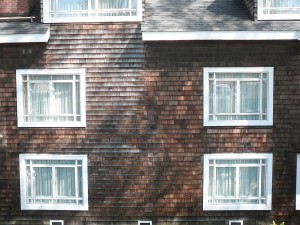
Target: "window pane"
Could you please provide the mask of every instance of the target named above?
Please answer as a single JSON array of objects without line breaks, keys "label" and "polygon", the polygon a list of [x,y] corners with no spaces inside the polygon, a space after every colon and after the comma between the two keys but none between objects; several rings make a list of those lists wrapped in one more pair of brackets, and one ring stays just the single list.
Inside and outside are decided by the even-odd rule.
[{"label": "window pane", "polygon": [[72,114],[73,109],[72,96],[72,84],[70,83],[55,83],[54,86],[54,102],[53,107],[55,110],[57,115],[66,114]]},{"label": "window pane", "polygon": [[216,169],[217,183],[217,196],[221,196],[226,197],[235,196],[235,168],[218,168]]},{"label": "window pane", "polygon": [[75,168],[56,168],[57,184],[57,190],[58,196],[63,197],[74,197],[76,196],[75,187]]},{"label": "window pane", "polygon": [[58,10],[68,10],[66,11],[75,10],[87,10],[88,8],[88,0],[58,0]]},{"label": "window pane", "polygon": [[34,169],[33,167],[34,173],[34,181],[35,196],[51,197],[52,195],[52,169],[48,167],[35,167]]},{"label": "window pane", "polygon": [[241,113],[259,113],[260,109],[259,111],[260,100],[259,102],[260,97],[259,90],[259,82],[252,82],[248,81],[246,82],[240,82],[240,107]]},{"label": "window pane", "polygon": [[236,82],[227,81],[229,82],[223,81],[217,81],[216,90],[216,104],[217,104],[216,108],[216,113],[234,113],[235,111],[235,100],[236,86]]},{"label": "window pane", "polygon": [[258,184],[259,186],[258,177],[258,168],[256,167],[250,167],[248,168],[240,168],[240,197],[257,197],[259,196],[258,191]]},{"label": "window pane", "polygon": [[48,83],[31,83],[30,86],[30,105],[31,113],[29,114],[40,115],[45,115],[49,114],[50,110],[50,87]]}]

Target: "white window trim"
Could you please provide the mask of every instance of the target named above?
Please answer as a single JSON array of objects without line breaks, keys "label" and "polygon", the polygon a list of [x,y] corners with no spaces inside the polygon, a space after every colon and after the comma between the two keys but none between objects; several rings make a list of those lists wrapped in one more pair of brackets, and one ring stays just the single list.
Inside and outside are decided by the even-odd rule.
[{"label": "white window trim", "polygon": [[[243,153],[239,154],[233,153],[225,153],[223,154],[205,154],[204,157],[203,183],[203,210],[212,211],[225,210],[223,211],[232,210],[271,210],[272,202],[272,171],[273,157],[271,153]],[[209,187],[209,160],[213,159],[258,159],[267,159],[267,169],[266,174],[267,178],[266,185],[266,204],[208,204],[209,198],[208,199]]]},{"label": "white window trim", "polygon": [[[19,157],[20,182],[21,204],[21,210],[67,210],[88,211],[88,168],[87,155],[63,155],[41,154],[20,154]],[[27,198],[26,191],[26,160],[82,160],[82,171],[83,193],[83,205],[60,204],[26,204],[26,196]]]},{"label": "white window trim", "polygon": [[148,223],[148,225],[152,225],[152,221],[138,221],[138,225],[140,225],[144,223]]},{"label": "white window trim", "polygon": [[[273,125],[273,67],[207,67],[203,69],[203,97],[204,95],[203,104],[203,113],[204,111],[203,120],[204,126],[269,126]],[[256,73],[260,73],[267,72],[268,74],[268,116],[268,120],[209,120],[209,73],[213,73],[213,72],[217,73],[226,72]]]},{"label": "white window trim", "polygon": [[239,223],[239,225],[243,225],[243,220],[230,220],[229,223],[229,225],[231,225],[235,223]]},{"label": "white window trim", "polygon": [[129,22],[142,21],[142,10],[143,12],[142,4],[142,0],[137,0],[137,16],[113,16],[93,17],[69,17],[51,18],[49,15],[50,4],[50,0],[43,0],[43,23],[68,23],[89,22]]},{"label": "white window trim", "polygon": [[64,220],[50,220],[50,225],[53,225],[53,223],[60,223],[60,225],[64,225]]},{"label": "white window trim", "polygon": [[[85,69],[22,69],[16,70],[17,100],[17,115],[18,127],[86,127],[86,108],[85,85]],[[40,122],[30,122],[24,121],[23,100],[24,102],[23,93],[23,87],[22,76],[29,74],[34,76],[37,75],[70,75],[75,74],[79,75],[80,79],[80,109],[81,121],[66,121],[60,122],[62,121],[55,122],[51,121],[47,122],[44,121]]]},{"label": "white window trim", "polygon": [[257,4],[257,8],[258,12],[257,14],[258,20],[299,20],[300,18],[300,14],[267,14],[263,14],[263,0],[258,0]]},{"label": "white window trim", "polygon": [[300,210],[300,154],[297,154],[297,165],[296,180],[296,210]]}]

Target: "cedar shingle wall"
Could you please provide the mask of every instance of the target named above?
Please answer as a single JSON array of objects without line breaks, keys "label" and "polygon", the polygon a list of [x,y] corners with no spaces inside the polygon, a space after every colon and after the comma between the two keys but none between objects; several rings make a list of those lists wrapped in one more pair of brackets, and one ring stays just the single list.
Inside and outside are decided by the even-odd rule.
[{"label": "cedar shingle wall", "polygon": [[[228,225],[228,219],[245,219],[245,225],[266,224],[274,219],[284,219],[296,222],[300,215],[295,209],[295,180],[296,154],[299,150],[300,121],[299,116],[299,88],[300,82],[298,61],[299,47],[298,42],[206,42],[142,43],[139,25],[133,23],[125,24],[81,24],[55,25],[51,26],[51,37],[48,44],[38,44],[0,45],[0,93],[0,106],[2,143],[0,149],[0,225],[5,224],[47,224],[50,219],[64,219],[66,225],[127,224],[137,224],[137,220],[153,220],[155,224],[179,224]],[[203,128],[202,70],[207,66],[275,66],[274,127],[231,128]],[[271,212],[262,211],[258,212],[202,212],[202,158],[204,153],[215,153],[219,152],[274,152],[273,208]],[[16,113],[15,70],[28,68],[86,68],[87,128],[17,128]],[[80,154],[88,154],[89,164],[89,212],[20,211],[18,157],[21,152]]]},{"label": "cedar shingle wall", "polygon": [[28,15],[30,8],[31,5],[33,0],[1,0],[0,3],[0,16],[3,15],[10,15],[8,16],[15,15]]}]

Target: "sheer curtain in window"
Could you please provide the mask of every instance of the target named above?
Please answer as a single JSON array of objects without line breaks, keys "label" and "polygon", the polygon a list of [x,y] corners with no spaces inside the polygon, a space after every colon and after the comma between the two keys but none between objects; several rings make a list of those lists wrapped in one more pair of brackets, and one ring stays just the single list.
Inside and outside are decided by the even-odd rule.
[{"label": "sheer curtain in window", "polygon": [[[34,175],[34,197],[52,197],[53,190],[52,189],[52,169],[48,167],[36,167],[33,169]],[[43,199],[38,200],[44,202],[42,203],[49,201],[45,199]],[[30,183],[27,185],[31,185]]]},{"label": "sheer curtain in window", "polygon": [[[210,104],[210,114],[215,115],[215,119],[220,120],[259,120],[262,112],[266,111],[267,106],[266,102],[267,100],[266,93],[267,89],[266,82],[262,82],[261,86],[259,81],[250,81],[246,79],[253,78],[259,80],[258,75],[238,74],[218,74],[216,80],[210,80],[210,94],[209,98]],[[261,88],[262,87],[263,93],[261,93]]]},{"label": "sheer curtain in window", "polygon": [[[51,5],[53,8],[56,4],[57,9],[54,8],[54,11],[58,10],[59,11],[64,11],[81,10],[88,10],[88,0],[52,0],[53,3]],[[57,5],[56,3],[57,1]]]},{"label": "sheer curtain in window", "polygon": [[[70,121],[74,120],[73,114],[77,112],[72,112],[79,109],[73,109],[73,101],[73,88],[72,83],[67,83],[41,82],[39,83],[31,83],[30,86],[29,97],[30,95],[29,103],[30,101],[30,109],[27,110],[28,104],[24,104],[24,112],[28,112],[30,121],[34,122],[49,121],[53,120],[64,121]],[[79,102],[80,95],[76,94],[76,101]],[[43,76],[45,80],[50,79],[46,76]]]},{"label": "sheer curtain in window", "polygon": [[269,14],[296,14],[300,13],[300,0],[264,0],[263,3],[263,8],[267,10],[266,13]]}]

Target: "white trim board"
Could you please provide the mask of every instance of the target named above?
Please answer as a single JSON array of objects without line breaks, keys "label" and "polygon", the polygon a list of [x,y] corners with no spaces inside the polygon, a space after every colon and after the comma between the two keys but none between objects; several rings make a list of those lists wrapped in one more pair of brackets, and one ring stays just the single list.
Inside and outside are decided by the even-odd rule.
[{"label": "white trim board", "polygon": [[206,31],[184,32],[175,32],[169,31],[171,32],[142,32],[142,41],[174,41],[195,40],[300,40],[300,32],[296,31]]},{"label": "white trim board", "polygon": [[48,42],[48,41],[50,37],[50,30],[49,28],[45,34],[16,34],[0,35],[0,43],[24,43],[41,42]]}]

